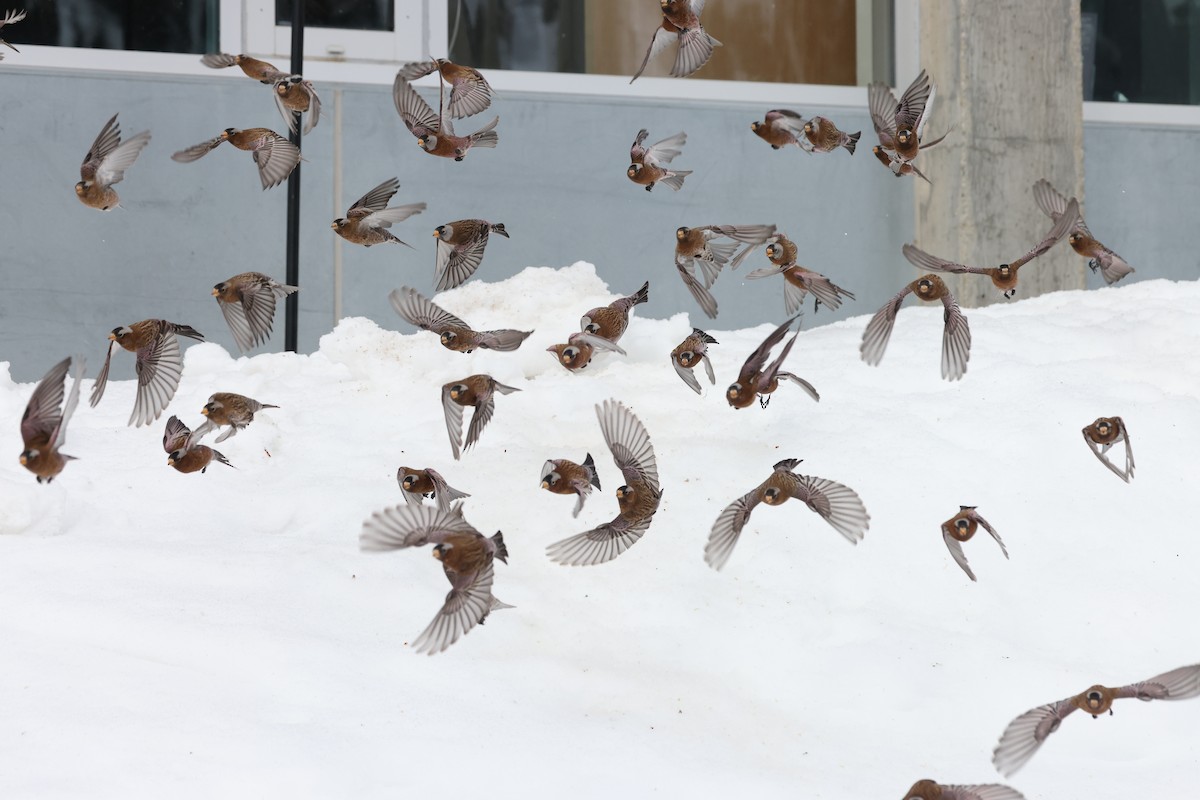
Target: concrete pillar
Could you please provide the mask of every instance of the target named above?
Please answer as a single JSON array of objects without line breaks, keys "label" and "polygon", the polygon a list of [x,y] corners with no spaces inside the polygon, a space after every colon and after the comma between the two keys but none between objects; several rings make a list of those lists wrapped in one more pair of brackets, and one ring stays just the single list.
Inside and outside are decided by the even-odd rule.
[{"label": "concrete pillar", "polygon": [[[1082,85],[1079,0],[920,0],[920,62],[937,86],[935,104],[922,138],[934,139],[953,126],[948,139],[916,161],[933,185],[914,180],[917,246],[941,258],[975,266],[995,266],[1023,254],[1048,232],[1052,222],[1038,210],[1030,190],[1037,179],[1045,177],[1062,193],[1083,199]],[[1064,242],[1020,271],[1016,300],[1053,290],[1084,288],[1086,264]],[[1000,291],[984,276],[962,275],[947,283],[962,306],[969,307],[1004,301]],[[896,75],[896,82],[902,92],[915,75]]]}]

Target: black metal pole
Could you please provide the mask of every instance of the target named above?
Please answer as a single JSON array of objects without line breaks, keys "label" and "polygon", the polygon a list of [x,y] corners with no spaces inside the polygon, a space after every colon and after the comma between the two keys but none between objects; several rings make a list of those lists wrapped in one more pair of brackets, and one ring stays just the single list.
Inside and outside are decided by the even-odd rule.
[{"label": "black metal pole", "polygon": [[[299,247],[301,166],[299,162],[288,178],[287,190],[286,283],[293,286],[299,286]],[[293,0],[291,27],[291,54],[290,71],[297,76],[303,72],[304,0]],[[285,298],[285,351],[296,352],[298,348],[298,293],[292,293]],[[290,142],[301,148],[301,136],[300,115],[296,112],[289,112],[292,116],[294,130],[290,132]]]}]

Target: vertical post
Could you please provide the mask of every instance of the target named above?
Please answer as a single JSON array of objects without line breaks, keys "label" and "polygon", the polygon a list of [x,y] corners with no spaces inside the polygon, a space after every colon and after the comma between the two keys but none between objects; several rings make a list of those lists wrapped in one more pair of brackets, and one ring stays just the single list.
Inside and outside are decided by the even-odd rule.
[{"label": "vertical post", "polygon": [[[988,3],[920,1],[920,61],[939,88],[925,137],[937,137],[949,131],[946,141],[917,160],[933,186],[914,180],[917,246],[950,261],[988,266],[1009,262],[1042,238],[1052,224],[1033,201],[1032,184],[1044,177],[1063,193],[1083,200],[1081,22],[1079,0],[1046,0],[1033,4],[1017,0],[997,0]],[[1018,299],[1058,289],[1083,289],[1086,268],[1068,246],[1059,245],[1020,273]],[[1000,294],[988,280],[969,275],[949,276],[947,282],[961,305],[968,308],[999,301]],[[901,91],[916,75],[901,72],[896,79]]]},{"label": "vertical post", "polygon": [[[288,178],[287,193],[286,284],[299,286],[299,246],[301,166],[299,162]],[[292,74],[303,74],[304,0],[293,0],[291,27],[291,51],[290,70]],[[296,293],[292,293],[285,300],[285,351],[296,352],[298,348],[298,298]],[[301,135],[300,114],[291,112],[294,124],[289,140],[299,148],[301,147]]]},{"label": "vertical post", "polygon": [[[344,212],[342,197],[343,162],[342,155],[342,91],[339,87],[333,94],[333,218],[341,217]],[[343,240],[341,236],[334,235],[329,238],[333,240],[333,269],[334,327],[341,320],[343,311]]]}]

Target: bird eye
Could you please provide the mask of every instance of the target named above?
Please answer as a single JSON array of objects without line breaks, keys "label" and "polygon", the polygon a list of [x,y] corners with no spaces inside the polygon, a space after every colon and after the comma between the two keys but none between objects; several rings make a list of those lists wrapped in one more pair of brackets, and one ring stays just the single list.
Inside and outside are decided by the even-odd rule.
[{"label": "bird eye", "polygon": [[444,343],[452,342],[457,339],[457,333],[450,331],[446,331],[441,334],[441,341]]},{"label": "bird eye", "polygon": [[694,358],[694,354],[690,351],[685,351],[679,354],[679,361],[685,366],[690,366],[691,362]]},{"label": "bird eye", "polygon": [[564,363],[574,360],[579,354],[579,349],[573,346],[570,346],[563,349],[561,357]]},{"label": "bird eye", "polygon": [[921,291],[925,292],[929,291],[932,287],[932,282],[928,280],[923,280],[919,282],[919,287]]},{"label": "bird eye", "polygon": [[764,491],[764,501],[768,503],[774,502],[780,495],[780,490],[774,487],[770,487]]},{"label": "bird eye", "polygon": [[969,522],[964,519],[958,519],[955,524],[957,529],[961,531],[965,531],[969,526]]}]

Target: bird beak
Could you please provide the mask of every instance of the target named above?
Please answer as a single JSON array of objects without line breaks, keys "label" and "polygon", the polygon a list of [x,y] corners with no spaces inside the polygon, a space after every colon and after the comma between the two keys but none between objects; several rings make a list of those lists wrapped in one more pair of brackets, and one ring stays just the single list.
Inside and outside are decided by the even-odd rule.
[{"label": "bird beak", "polygon": [[217,297],[219,294],[218,290],[214,288],[211,293],[213,297]]},{"label": "bird beak", "polygon": [[[540,486],[544,489],[548,489],[549,487],[549,482],[546,480],[542,480]],[[22,463],[24,463],[24,457],[22,457]]]},{"label": "bird beak", "polygon": [[116,337],[115,334],[111,333],[107,336],[110,341],[115,341]]},{"label": "bird beak", "polygon": [[174,458],[170,457],[169,457],[167,462],[168,466],[174,466],[176,462]]},{"label": "bird beak", "polygon": [[440,235],[438,231],[436,229],[432,234],[434,238],[440,238]]},{"label": "bird beak", "polygon": [[209,411],[207,407],[201,409],[200,413],[205,416],[207,417],[209,415]]},{"label": "bird beak", "polygon": [[[27,460],[26,456],[22,454],[19,458],[20,463],[21,465],[25,465],[27,464]],[[545,485],[543,482],[543,486]]]}]

